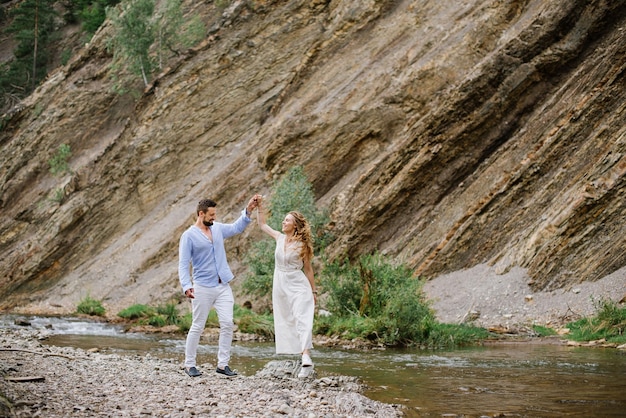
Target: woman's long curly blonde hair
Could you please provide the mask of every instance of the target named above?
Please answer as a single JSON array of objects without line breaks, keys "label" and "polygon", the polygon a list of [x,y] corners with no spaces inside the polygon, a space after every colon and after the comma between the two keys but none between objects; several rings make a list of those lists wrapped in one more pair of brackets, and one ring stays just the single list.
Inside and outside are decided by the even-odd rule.
[{"label": "woman's long curly blonde hair", "polygon": [[295,225],[294,238],[298,241],[303,243],[300,253],[300,257],[305,261],[310,261],[313,257],[313,240],[310,225],[306,218],[299,212],[295,211],[292,211],[288,213],[293,216]]}]

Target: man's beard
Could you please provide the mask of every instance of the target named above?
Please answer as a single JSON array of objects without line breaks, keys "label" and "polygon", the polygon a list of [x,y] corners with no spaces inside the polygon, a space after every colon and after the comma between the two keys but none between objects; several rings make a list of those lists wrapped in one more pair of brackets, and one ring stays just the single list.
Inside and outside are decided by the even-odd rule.
[{"label": "man's beard", "polygon": [[203,224],[208,227],[212,226],[213,225],[213,221],[203,221]]}]

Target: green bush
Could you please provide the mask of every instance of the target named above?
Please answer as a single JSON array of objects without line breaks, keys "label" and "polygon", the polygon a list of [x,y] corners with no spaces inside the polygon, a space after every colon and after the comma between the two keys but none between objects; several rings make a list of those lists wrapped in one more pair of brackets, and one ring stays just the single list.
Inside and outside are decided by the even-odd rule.
[{"label": "green bush", "polygon": [[239,331],[246,333],[264,336],[270,339],[274,339],[274,328],[273,317],[270,315],[258,315],[250,311],[240,315],[236,322]]},{"label": "green bush", "polygon": [[315,322],[315,332],[327,335],[338,335],[346,339],[358,338],[392,346],[405,345],[416,345],[430,347],[445,347],[469,344],[488,337],[489,333],[485,329],[461,325],[450,325],[438,323],[432,310],[422,291],[422,281],[412,276],[412,272],[407,266],[391,264],[379,254],[361,256],[353,265],[348,260],[326,263],[320,277],[320,287],[323,291],[325,307],[332,315],[324,317],[318,317]]},{"label": "green bush", "polygon": [[49,160],[50,172],[54,175],[66,173],[70,171],[68,160],[71,155],[71,150],[69,145],[65,144],[61,144],[58,149],[55,155]]},{"label": "green bush", "polygon": [[464,324],[457,325],[455,324],[444,324],[433,321],[430,326],[428,338],[420,342],[419,346],[424,346],[430,348],[450,348],[460,346],[465,346],[470,345],[482,340],[488,339],[491,335],[486,329],[470,325]]},{"label": "green bush", "polygon": [[185,333],[188,332],[191,326],[192,322],[192,313],[188,313],[178,319],[178,330]]},{"label": "green bush", "polygon": [[556,331],[551,328],[538,325],[533,325],[532,328],[535,334],[540,337],[552,336],[557,334]]},{"label": "green bush", "polygon": [[148,324],[152,326],[159,327],[163,327],[167,325],[167,321],[165,317],[160,314],[156,314],[151,316],[148,318]]},{"label": "green bush", "polygon": [[246,256],[249,272],[245,278],[242,287],[245,293],[259,297],[263,297],[271,294],[272,290],[273,273],[274,269],[274,259],[275,243],[273,240],[263,239],[254,243]]},{"label": "green bush", "polygon": [[101,301],[96,300],[88,296],[81,301],[77,307],[77,313],[84,314],[92,316],[105,316],[105,309],[102,305]]},{"label": "green bush", "polygon": [[325,296],[325,308],[333,315],[324,320],[325,323],[339,317],[337,324],[328,326],[328,331],[352,337],[359,337],[390,345],[406,345],[427,339],[434,320],[434,315],[421,291],[421,283],[406,266],[390,264],[379,254],[361,256],[355,264],[351,264],[346,260],[326,264],[320,276],[320,286]]},{"label": "green bush", "polygon": [[370,341],[378,341],[378,335],[376,325],[372,319],[356,315],[346,315],[341,317],[331,316],[317,316],[314,322],[313,334],[332,336],[338,336],[346,340],[360,339]]},{"label": "green bush", "polygon": [[[354,265],[347,260],[326,263],[320,275],[320,284],[324,293],[328,294],[326,309],[332,313],[339,316],[351,313],[373,317],[377,317],[383,315],[394,297],[407,292],[417,298],[419,293],[419,280],[412,277],[412,271],[407,267],[402,265],[396,266],[389,263],[379,254],[361,256]],[[425,303],[420,295],[419,299],[420,303]]]},{"label": "green bush", "polygon": [[119,312],[117,315],[122,318],[129,320],[133,320],[147,317],[151,316],[154,312],[152,308],[146,305],[140,304],[135,304]]},{"label": "green bush", "polygon": [[377,306],[374,312],[378,330],[379,340],[388,345],[409,345],[429,340],[431,330],[436,322],[432,311],[421,293],[421,283],[410,275],[405,278],[405,283],[397,283],[393,280],[386,284],[385,291],[375,293]]},{"label": "green bush", "polygon": [[168,304],[157,306],[157,313],[163,316],[167,324],[172,325],[176,325],[179,320],[179,315],[176,303],[168,303]]},{"label": "green bush", "polygon": [[584,318],[567,325],[570,330],[570,338],[577,341],[590,341],[604,339],[608,342],[621,343],[626,343],[626,336],[624,332],[626,328],[626,308],[619,307],[618,304],[610,300],[603,299],[593,302],[596,309],[596,315],[589,318]]},{"label": "green bush", "polygon": [[98,30],[106,18],[106,9],[109,7],[113,7],[119,3],[119,0],[95,0],[91,1],[82,1],[82,8],[79,12],[80,19],[82,20],[82,28],[88,33],[92,35]]}]

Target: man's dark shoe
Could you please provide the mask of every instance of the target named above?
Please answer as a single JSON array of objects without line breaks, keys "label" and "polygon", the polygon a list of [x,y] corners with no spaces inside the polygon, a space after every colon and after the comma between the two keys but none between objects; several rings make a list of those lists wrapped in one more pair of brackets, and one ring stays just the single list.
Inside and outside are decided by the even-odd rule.
[{"label": "man's dark shoe", "polygon": [[229,366],[225,366],[225,368],[224,369],[216,368],[216,372],[230,377],[235,376],[238,374],[229,368]]},{"label": "man's dark shoe", "polygon": [[192,366],[193,367],[185,368],[185,372],[190,376],[192,377],[196,377],[202,375],[202,374],[197,368]]}]

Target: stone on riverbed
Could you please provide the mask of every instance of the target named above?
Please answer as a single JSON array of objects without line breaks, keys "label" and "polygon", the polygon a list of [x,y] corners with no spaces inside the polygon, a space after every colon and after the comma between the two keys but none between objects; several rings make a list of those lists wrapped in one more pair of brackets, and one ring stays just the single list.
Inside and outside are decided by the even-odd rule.
[{"label": "stone on riverbed", "polygon": [[[302,365],[296,360],[271,361],[255,375],[226,378],[213,372],[215,365],[208,363],[199,365],[205,372],[201,377],[191,378],[185,374],[179,361],[172,359],[160,359],[148,354],[122,355],[93,352],[66,347],[43,346],[39,340],[40,334],[32,329],[0,329],[0,414],[8,412],[9,416],[82,417],[105,416],[125,416],[129,417],[152,416],[178,418],[197,416],[238,416],[255,417],[278,416],[303,417],[324,416],[336,418],[346,417],[401,417],[401,407],[373,401],[359,393],[362,387],[356,378],[341,376],[324,376],[318,379],[316,373],[306,378],[296,378]],[[35,375],[46,378],[42,381],[16,381],[15,378]]]}]

